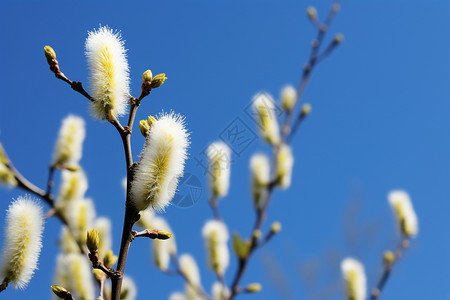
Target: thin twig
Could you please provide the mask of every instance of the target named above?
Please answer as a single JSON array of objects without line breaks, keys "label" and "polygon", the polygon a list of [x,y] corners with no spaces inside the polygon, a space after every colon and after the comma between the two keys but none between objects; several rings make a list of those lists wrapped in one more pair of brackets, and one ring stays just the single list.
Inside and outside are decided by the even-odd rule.
[{"label": "thin twig", "polygon": [[1,292],[7,288],[9,283],[9,279],[8,281],[6,277],[0,285],[0,292]]},{"label": "thin twig", "polygon": [[213,196],[212,195],[209,201],[210,206],[212,210],[214,218],[219,221],[223,220],[222,219],[220,215],[220,214],[217,201],[217,197]]},{"label": "thin twig", "polygon": [[[323,25],[318,26],[318,31],[316,39],[313,41],[309,59],[303,70],[303,74],[301,79],[297,88],[297,95],[293,109],[287,114],[281,129],[281,143],[273,148],[274,171],[277,169],[277,162],[276,158],[282,144],[287,142],[289,137],[289,141],[295,133],[298,127],[298,124],[293,132],[291,129],[291,124],[295,110],[298,105],[308,83],[312,72],[318,61],[318,54],[327,30],[338,11],[340,0],[335,0]],[[239,258],[238,263],[238,267],[234,278],[230,288],[231,292],[229,299],[233,299],[239,292],[241,289],[239,285],[248,263],[251,256],[259,246],[257,236],[253,234],[255,231],[260,230],[265,219],[268,207],[276,184],[270,184],[267,189],[267,197],[262,206],[257,211],[257,215],[253,229],[251,241],[248,255],[244,258]],[[297,118],[301,120],[301,111],[300,114]],[[276,178],[271,182],[277,182],[277,178]],[[261,243],[268,242],[263,240]]]},{"label": "thin twig", "polygon": [[390,263],[385,263],[383,273],[377,285],[372,291],[370,300],[376,300],[380,295],[386,283],[389,278],[392,271],[394,265],[397,261],[403,254],[404,251],[409,247],[410,243],[409,239],[406,237],[404,237],[394,254],[394,261]]}]

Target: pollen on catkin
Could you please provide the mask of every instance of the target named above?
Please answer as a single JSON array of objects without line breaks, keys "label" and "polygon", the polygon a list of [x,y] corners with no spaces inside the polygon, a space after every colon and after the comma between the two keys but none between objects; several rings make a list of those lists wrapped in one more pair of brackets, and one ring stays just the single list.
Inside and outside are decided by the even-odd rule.
[{"label": "pollen on catkin", "polygon": [[252,106],[257,118],[258,123],[260,130],[260,134],[263,139],[267,142],[273,145],[277,145],[280,141],[280,133],[279,126],[277,118],[277,112],[273,98],[269,95],[265,93],[259,93],[253,98],[252,102]]},{"label": "pollen on catkin", "polygon": [[105,26],[88,33],[88,37],[85,44],[85,50],[90,76],[89,81],[93,100],[91,103],[91,113],[95,118],[103,120],[110,114],[116,117],[121,116],[126,113],[129,96],[129,68],[126,56],[126,50],[120,32],[116,32]]},{"label": "pollen on catkin", "polygon": [[37,266],[38,261],[42,245],[42,235],[44,227],[44,219],[42,207],[26,195],[25,197],[20,197],[9,206],[6,217],[5,241],[3,247],[1,276],[7,281],[13,283],[15,288],[24,289],[31,279]]},{"label": "pollen on catkin", "polygon": [[95,216],[95,209],[92,199],[84,199],[82,200],[74,201],[68,206],[67,210],[65,210],[69,226],[73,234],[76,241],[82,244],[86,244],[86,232],[93,227],[93,224]]},{"label": "pollen on catkin", "polygon": [[346,290],[347,300],[364,300],[366,297],[366,277],[363,264],[357,260],[353,258],[345,258],[341,264],[341,269],[344,282]]},{"label": "pollen on catkin", "polygon": [[65,255],[67,260],[68,273],[69,283],[69,290],[75,294],[76,299],[84,300],[88,300],[95,299],[95,287],[94,285],[92,268],[89,262],[83,254],[77,254],[74,253]]},{"label": "pollen on catkin", "polygon": [[88,187],[88,183],[87,178],[84,172],[81,169],[76,171],[61,170],[61,182],[57,198],[56,205],[57,209],[62,211],[67,207],[70,202],[79,200],[83,198],[86,192]]},{"label": "pollen on catkin", "polygon": [[102,217],[95,219],[94,228],[98,231],[99,235],[99,241],[98,250],[99,258],[102,260],[108,250],[110,250],[112,246],[111,227],[111,222],[108,218]]},{"label": "pollen on catkin", "polygon": [[230,179],[231,159],[231,152],[230,148],[226,143],[222,142],[214,142],[209,145],[206,152],[209,162],[209,183],[212,195],[215,197],[222,197],[226,196],[228,192]]},{"label": "pollen on catkin", "polygon": [[121,292],[120,297],[121,300],[135,300],[137,295],[137,289],[135,284],[132,278],[126,275],[125,275],[123,279]]},{"label": "pollen on catkin", "polygon": [[187,254],[183,254],[179,257],[179,261],[180,269],[186,277],[191,284],[195,285],[199,285],[200,283],[200,274],[195,260],[191,255]]},{"label": "pollen on catkin", "polygon": [[225,224],[223,222],[216,220],[211,220],[206,222],[202,230],[202,234],[205,241],[206,250],[208,258],[208,263],[210,268],[219,275],[223,275],[229,263],[229,252],[227,244],[229,237],[228,231]]},{"label": "pollen on catkin", "polygon": [[130,190],[131,200],[137,210],[141,211],[150,206],[157,211],[163,210],[168,206],[176,191],[179,179],[183,174],[185,161],[187,157],[187,149],[189,145],[189,135],[185,127],[184,121],[184,117],[173,113],[166,114],[162,113],[152,125],[151,127],[138,163],[135,169],[134,175]]},{"label": "pollen on catkin", "polygon": [[287,85],[281,89],[281,107],[282,107],[284,111],[289,112],[293,109],[296,101],[297,96],[297,92],[293,86],[291,85]]},{"label": "pollen on catkin", "polygon": [[265,154],[257,153],[252,156],[250,160],[250,164],[252,187],[252,191],[253,199],[255,207],[260,207],[267,195],[267,186],[270,181],[270,163],[269,158]]},{"label": "pollen on catkin", "polygon": [[397,220],[399,231],[404,235],[410,237],[414,236],[418,234],[418,221],[417,216],[412,205],[410,198],[407,192],[400,190],[396,190],[390,192],[388,196],[388,201],[391,206]]},{"label": "pollen on catkin", "polygon": [[77,116],[70,115],[62,121],[62,125],[59,131],[58,138],[55,145],[53,156],[53,165],[78,165],[80,160],[82,156],[82,145],[85,138],[85,123],[83,119]]},{"label": "pollen on catkin", "polygon": [[294,157],[293,157],[291,148],[287,144],[282,144],[279,149],[277,156],[277,174],[279,186],[284,189],[286,189],[290,186],[291,182],[292,174],[292,170],[294,162]]},{"label": "pollen on catkin", "polygon": [[221,300],[226,299],[230,296],[230,292],[227,287],[222,284],[221,282],[215,282],[212,287],[212,299],[215,300]]}]

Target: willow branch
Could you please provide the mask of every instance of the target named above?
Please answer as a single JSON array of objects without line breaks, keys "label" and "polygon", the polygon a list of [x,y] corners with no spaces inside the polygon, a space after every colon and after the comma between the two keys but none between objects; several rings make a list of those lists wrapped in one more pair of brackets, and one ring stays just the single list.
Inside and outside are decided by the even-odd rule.
[{"label": "willow branch", "polygon": [[209,203],[213,213],[214,218],[217,220],[221,221],[222,219],[220,215],[220,214],[217,201],[217,197],[213,196],[211,196],[209,200]]},{"label": "willow branch", "polygon": [[[317,36],[312,44],[309,58],[303,70],[302,76],[297,88],[297,94],[294,106],[287,114],[281,129],[281,143],[273,148],[273,154],[274,170],[276,170],[278,162],[276,158],[280,149],[280,146],[292,138],[301,122],[303,117],[301,111],[297,117],[299,125],[295,125],[295,130],[291,130],[291,125],[295,110],[299,103],[309,81],[312,72],[317,64],[319,51],[326,33],[339,9],[340,0],[335,0],[324,23],[318,26]],[[258,209],[256,218],[252,233],[251,241],[248,255],[244,258],[239,258],[237,270],[230,289],[231,291],[230,300],[234,298],[239,293],[240,289],[239,284],[245,271],[251,256],[260,245],[257,236],[253,233],[260,230],[266,217],[268,207],[270,203],[274,189],[278,181],[275,177],[267,188],[267,197],[261,208]],[[270,240],[271,236],[268,236],[268,239],[263,240],[261,245]]]},{"label": "willow branch", "polygon": [[392,271],[394,265],[403,254],[404,251],[409,247],[410,243],[409,239],[405,237],[404,237],[394,254],[394,261],[390,263],[385,263],[384,270],[380,279],[376,287],[372,290],[371,297],[370,299],[373,300],[377,299],[380,295],[386,283],[390,277],[390,275]]}]

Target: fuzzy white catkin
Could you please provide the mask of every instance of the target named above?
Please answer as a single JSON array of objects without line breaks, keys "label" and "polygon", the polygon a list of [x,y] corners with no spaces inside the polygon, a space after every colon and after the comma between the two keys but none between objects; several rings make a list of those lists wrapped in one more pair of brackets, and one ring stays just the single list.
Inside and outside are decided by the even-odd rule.
[{"label": "fuzzy white catkin", "polygon": [[210,268],[215,272],[221,275],[223,275],[229,263],[229,252],[227,244],[229,237],[228,231],[224,223],[220,221],[216,220],[211,220],[206,222],[202,230],[202,234],[205,241],[205,245],[208,258],[208,263]]},{"label": "fuzzy white catkin", "polygon": [[68,289],[74,294],[75,299],[88,300],[95,299],[95,290],[93,278],[92,268],[89,262],[84,255],[76,253],[72,253],[66,255],[65,259],[67,260],[66,264],[68,273],[69,283]]},{"label": "fuzzy white catkin", "polygon": [[[70,291],[71,289],[72,291],[70,284],[70,260],[68,259],[69,255],[65,253],[63,254],[59,254],[56,259],[56,263],[53,281],[54,284],[65,288]],[[61,299],[55,295],[52,299]]]},{"label": "fuzzy white catkin", "polygon": [[90,72],[90,84],[92,96],[94,100],[91,103],[91,113],[95,118],[103,120],[110,114],[119,117],[126,113],[129,96],[129,68],[123,41],[120,33],[114,31],[108,27],[100,27],[99,29],[89,32],[85,45],[87,61]]},{"label": "fuzzy white catkin", "polygon": [[16,180],[13,172],[6,166],[7,162],[7,161],[3,153],[1,143],[0,144],[0,184],[11,187],[12,186],[17,186],[17,180]]},{"label": "fuzzy white catkin", "polygon": [[169,300],[188,300],[186,296],[183,293],[179,292],[175,292],[173,293],[169,296]]},{"label": "fuzzy white catkin", "polygon": [[81,169],[76,171],[62,170],[61,175],[61,182],[56,203],[57,208],[60,210],[64,210],[67,206],[70,201],[75,201],[83,198],[86,192],[88,187],[88,183],[87,178],[84,172]]},{"label": "fuzzy white catkin", "polygon": [[270,181],[270,162],[267,156],[263,154],[257,153],[252,156],[250,160],[250,167],[252,179],[252,193],[255,206],[258,207],[260,206],[266,197],[267,193],[267,186]]},{"label": "fuzzy white catkin", "polygon": [[388,201],[392,208],[397,220],[399,229],[401,233],[409,237],[414,236],[418,234],[418,221],[417,216],[412,205],[410,198],[407,192],[400,190],[391,191],[388,195]]},{"label": "fuzzy white catkin", "polygon": [[142,228],[146,229],[152,227],[152,222],[155,216],[155,213],[151,207],[149,207],[139,213],[140,214],[140,218],[139,219],[136,223],[136,225],[140,226]]},{"label": "fuzzy white catkin", "polygon": [[83,142],[85,138],[85,123],[83,119],[77,116],[69,115],[62,122],[62,126],[61,126],[55,146],[53,156],[53,165],[78,165],[80,160],[82,156],[82,148]]},{"label": "fuzzy white catkin", "polygon": [[144,210],[149,206],[158,211],[162,210],[169,205],[176,191],[178,183],[179,177],[183,175],[185,161],[187,157],[187,149],[189,145],[189,135],[186,130],[183,117],[177,114],[171,113],[160,115],[151,127],[138,163],[135,169],[135,174],[131,186],[131,199],[136,208],[140,211]]},{"label": "fuzzy white catkin", "polygon": [[281,93],[281,105],[284,111],[288,112],[292,110],[294,107],[296,100],[297,96],[297,92],[295,88],[291,85],[287,85],[282,88]]},{"label": "fuzzy white catkin", "polygon": [[212,287],[212,294],[213,300],[221,300],[226,299],[230,296],[230,292],[229,291],[223,284],[219,282],[215,282]]},{"label": "fuzzy white catkin", "polygon": [[206,151],[209,162],[209,183],[211,191],[214,197],[222,197],[226,196],[228,192],[230,179],[231,161],[231,149],[226,143],[222,142],[214,142],[209,145]]},{"label": "fuzzy white catkin", "polygon": [[287,144],[282,144],[279,149],[277,157],[277,174],[279,181],[279,186],[284,189],[286,189],[291,185],[292,172],[294,161],[294,157],[293,157],[291,148]]},{"label": "fuzzy white catkin", "polygon": [[70,233],[68,228],[67,226],[63,226],[61,232],[60,238],[58,242],[58,244],[62,252],[67,254],[68,253],[77,253],[81,250],[80,249],[77,243]]},{"label": "fuzzy white catkin", "polygon": [[184,254],[179,257],[179,262],[180,268],[183,273],[188,279],[191,284],[198,285],[200,284],[200,274],[195,260],[191,255],[187,254]]},{"label": "fuzzy white catkin", "polygon": [[265,93],[259,93],[253,98],[252,102],[252,106],[257,118],[260,129],[260,134],[263,139],[267,142],[273,145],[277,145],[280,141],[280,133],[279,126],[277,118],[277,113],[274,101],[271,96]]},{"label": "fuzzy white catkin", "polygon": [[44,227],[44,219],[42,207],[26,195],[25,197],[18,197],[8,208],[6,217],[5,238],[2,256],[2,265],[1,274],[4,279],[13,283],[15,288],[24,289],[31,279],[37,266],[38,261],[42,245],[42,235]]},{"label": "fuzzy white catkin", "polygon": [[[164,240],[157,239],[153,240],[152,244],[153,260],[155,264],[160,270],[165,271],[167,270],[170,262],[170,255],[176,253],[176,243],[173,235],[170,239]],[[161,217],[155,217],[152,222],[150,229],[156,229],[172,231],[166,221]]]},{"label": "fuzzy white catkin", "polygon": [[137,295],[137,289],[135,284],[133,280],[130,276],[125,275],[123,279],[122,286],[121,295],[120,299],[123,300],[135,300]]},{"label": "fuzzy white catkin", "polygon": [[67,211],[67,216],[68,224],[73,234],[75,239],[82,244],[85,244],[86,240],[86,234],[87,230],[93,228],[93,224],[95,216],[95,208],[92,199],[85,199],[72,202],[68,207]]},{"label": "fuzzy white catkin", "polygon": [[346,289],[347,299],[350,300],[364,300],[366,297],[366,277],[364,267],[359,261],[353,258],[345,258],[341,264],[341,269]]},{"label": "fuzzy white catkin", "polygon": [[111,222],[108,218],[102,217],[95,219],[95,221],[94,228],[98,231],[99,235],[99,240],[98,251],[100,259],[104,259],[103,258],[107,251],[111,249],[112,244],[111,229]]}]

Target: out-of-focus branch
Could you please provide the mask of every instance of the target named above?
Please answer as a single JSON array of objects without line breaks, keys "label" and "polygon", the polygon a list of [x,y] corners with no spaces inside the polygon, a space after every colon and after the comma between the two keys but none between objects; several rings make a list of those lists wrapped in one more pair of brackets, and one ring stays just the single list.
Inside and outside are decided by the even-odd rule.
[{"label": "out-of-focus branch", "polygon": [[[317,25],[318,30],[316,39],[313,41],[309,58],[303,69],[303,73],[297,88],[297,95],[293,109],[288,112],[281,129],[281,143],[273,148],[274,171],[277,169],[277,157],[281,145],[291,140],[304,117],[301,110],[293,126],[291,124],[297,107],[309,81],[312,72],[319,61],[319,52],[326,33],[340,7],[340,0],[335,0],[331,7],[325,22]],[[238,286],[251,256],[258,247],[264,244],[272,238],[268,236],[261,241],[257,240],[259,235],[254,233],[259,232],[266,217],[268,207],[276,184],[270,184],[267,188],[267,196],[262,206],[257,211],[257,215],[253,229],[248,255],[244,258],[239,258],[237,271],[230,288],[231,292],[229,299],[233,299],[242,289]],[[324,57],[328,56],[335,47],[329,48],[324,53]],[[277,182],[276,177],[272,182]]]},{"label": "out-of-focus branch", "polygon": [[403,252],[409,247],[410,243],[408,238],[404,237],[397,249],[393,254],[392,258],[385,256],[391,256],[392,253],[385,254],[384,263],[384,270],[380,279],[376,287],[372,290],[370,299],[373,300],[378,299],[386,283],[390,277],[392,270],[394,265],[403,254]]}]

